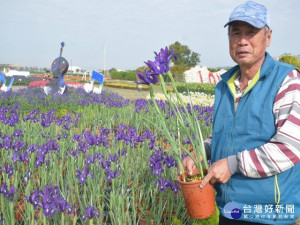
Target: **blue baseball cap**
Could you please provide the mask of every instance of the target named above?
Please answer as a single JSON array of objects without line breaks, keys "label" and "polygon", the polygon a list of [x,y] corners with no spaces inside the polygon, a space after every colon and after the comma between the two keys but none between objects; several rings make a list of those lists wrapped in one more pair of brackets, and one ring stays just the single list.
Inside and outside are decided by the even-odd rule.
[{"label": "blue baseball cap", "polygon": [[261,28],[267,25],[270,29],[270,20],[269,15],[267,9],[264,5],[257,3],[253,1],[249,1],[244,4],[242,4],[236,7],[230,15],[229,20],[225,25],[224,27],[235,21],[242,21],[247,23],[257,28]]}]

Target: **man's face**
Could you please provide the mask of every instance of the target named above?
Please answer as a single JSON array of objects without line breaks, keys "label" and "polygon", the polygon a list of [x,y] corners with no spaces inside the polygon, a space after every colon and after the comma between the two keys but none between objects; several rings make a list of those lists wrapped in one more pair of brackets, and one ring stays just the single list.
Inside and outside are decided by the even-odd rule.
[{"label": "man's face", "polygon": [[260,29],[252,26],[249,24],[241,21],[237,21],[230,24],[229,31],[229,36],[230,54],[232,58],[238,65],[251,67],[252,66],[259,62],[262,62],[265,56],[266,48],[270,45],[272,30],[266,31],[264,27]]}]

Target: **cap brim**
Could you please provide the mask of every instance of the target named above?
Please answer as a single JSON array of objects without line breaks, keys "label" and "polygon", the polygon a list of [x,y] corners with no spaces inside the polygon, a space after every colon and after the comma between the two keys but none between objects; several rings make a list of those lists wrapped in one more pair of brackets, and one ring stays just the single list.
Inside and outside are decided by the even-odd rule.
[{"label": "cap brim", "polygon": [[260,29],[264,27],[264,26],[268,26],[268,25],[263,23],[259,21],[255,21],[247,19],[248,18],[245,18],[241,19],[237,19],[227,22],[224,26],[224,28],[230,24],[237,21],[245,22],[251,25],[252,26]]}]

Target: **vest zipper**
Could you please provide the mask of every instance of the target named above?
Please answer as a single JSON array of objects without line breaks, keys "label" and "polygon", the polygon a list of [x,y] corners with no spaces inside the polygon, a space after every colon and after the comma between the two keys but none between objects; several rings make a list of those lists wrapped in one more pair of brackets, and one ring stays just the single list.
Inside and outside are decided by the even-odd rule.
[{"label": "vest zipper", "polygon": [[[227,82],[226,83],[227,87],[230,92],[232,96],[233,102],[233,111],[234,119],[232,128],[230,134],[230,145],[228,149],[229,150],[232,152],[233,133],[235,127],[236,117],[236,113],[238,105],[237,106],[236,108],[235,103],[235,96],[232,92]],[[228,199],[227,195],[228,190],[228,186],[231,182],[231,180],[228,181],[228,182],[224,184],[225,188],[224,186],[224,202],[227,203],[228,203]]]},{"label": "vest zipper", "polygon": [[[236,108],[234,105],[233,109],[234,111],[233,115],[234,113],[234,118],[232,128],[230,134],[230,144],[228,150],[228,155],[231,155],[232,151],[233,135],[234,130],[235,130],[236,119],[236,115],[238,104]],[[228,186],[231,182],[230,178],[229,181],[225,184],[224,193],[224,197],[225,195],[224,199],[225,203],[228,203],[228,199],[227,195]]]}]

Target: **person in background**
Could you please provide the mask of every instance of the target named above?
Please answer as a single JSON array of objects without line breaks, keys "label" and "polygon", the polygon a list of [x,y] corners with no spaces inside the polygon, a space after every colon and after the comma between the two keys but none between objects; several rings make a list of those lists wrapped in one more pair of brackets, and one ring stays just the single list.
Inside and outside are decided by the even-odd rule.
[{"label": "person in background", "polygon": [[[214,185],[216,192],[216,202],[220,212],[219,225],[234,224],[240,225],[247,224],[294,224],[300,215],[300,93],[300,73],[294,66],[274,60],[265,50],[270,46],[272,33],[268,11],[265,6],[252,1],[249,1],[236,7],[231,14],[228,21],[225,25],[228,29],[229,47],[230,55],[237,65],[222,75],[222,80],[216,85],[212,135],[205,142],[207,155],[211,158],[212,164],[200,187],[202,188],[209,182]],[[189,174],[195,167],[193,160],[188,156],[182,163]],[[238,205],[238,210],[234,211],[229,205]]]}]

